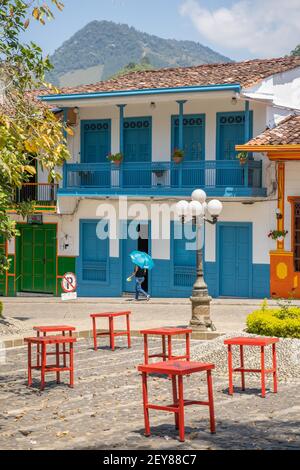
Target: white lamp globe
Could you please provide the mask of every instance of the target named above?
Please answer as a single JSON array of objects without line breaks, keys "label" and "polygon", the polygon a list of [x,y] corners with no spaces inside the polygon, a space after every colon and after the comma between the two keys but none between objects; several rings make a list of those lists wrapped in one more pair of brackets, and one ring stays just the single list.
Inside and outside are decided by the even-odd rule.
[{"label": "white lamp globe", "polygon": [[211,216],[216,217],[220,215],[222,211],[223,207],[223,205],[221,202],[221,201],[214,199],[209,202],[207,208]]},{"label": "white lamp globe", "polygon": [[189,203],[189,214],[194,217],[195,216],[203,216],[204,214],[204,212],[202,204],[198,201],[197,201],[194,200]]},{"label": "white lamp globe", "polygon": [[206,201],[206,197],[207,197],[205,192],[204,191],[200,189],[197,189],[193,191],[192,196],[192,200],[200,202],[202,204]]},{"label": "white lamp globe", "polygon": [[176,204],[176,211],[179,216],[183,216],[188,214],[189,210],[189,203],[183,199]]},{"label": "white lamp globe", "polygon": [[203,202],[202,204],[204,215],[206,213],[208,209],[208,205],[207,202]]}]

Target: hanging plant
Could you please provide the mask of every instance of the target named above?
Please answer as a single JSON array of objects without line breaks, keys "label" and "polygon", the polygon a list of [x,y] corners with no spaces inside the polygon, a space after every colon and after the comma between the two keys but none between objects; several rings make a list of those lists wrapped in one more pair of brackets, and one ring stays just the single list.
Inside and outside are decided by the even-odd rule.
[{"label": "hanging plant", "polygon": [[282,230],[271,230],[268,235],[268,237],[272,239],[272,240],[281,241],[285,238],[288,233],[288,231],[286,230],[280,231]]},{"label": "hanging plant", "polygon": [[184,157],[184,150],[176,148],[173,151],[172,155],[172,159],[173,159],[175,163],[181,163],[183,161]]},{"label": "hanging plant", "polygon": [[248,159],[248,152],[244,152],[246,151],[238,153],[236,157],[239,161],[241,165],[243,165],[247,163]]},{"label": "hanging plant", "polygon": [[123,155],[120,151],[119,153],[113,154],[111,153],[107,155],[107,158],[110,162],[115,164],[116,165],[120,165],[123,159]]}]

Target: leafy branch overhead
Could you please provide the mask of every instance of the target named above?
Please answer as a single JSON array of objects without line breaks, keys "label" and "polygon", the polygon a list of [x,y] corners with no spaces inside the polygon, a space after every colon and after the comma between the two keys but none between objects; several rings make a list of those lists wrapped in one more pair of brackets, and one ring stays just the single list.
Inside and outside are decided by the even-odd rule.
[{"label": "leafy branch overhead", "polygon": [[[24,207],[18,207],[14,202],[14,193],[35,174],[36,168],[40,167],[49,173],[49,181],[58,180],[60,176],[57,170],[69,156],[66,144],[66,134],[73,133],[51,111],[37,100],[38,89],[53,87],[45,83],[45,73],[52,68],[48,58],[43,56],[41,48],[33,42],[25,43],[21,40],[21,36],[29,26],[31,21],[38,21],[43,25],[46,19],[53,19],[52,7],[59,10],[63,9],[63,4],[57,0],[45,1],[41,2],[37,0],[2,0],[0,4],[0,232],[7,240],[18,234],[14,222],[10,221],[7,212],[7,208],[14,207],[19,214],[25,215],[26,211]],[[1,262],[0,271],[3,266]]]}]

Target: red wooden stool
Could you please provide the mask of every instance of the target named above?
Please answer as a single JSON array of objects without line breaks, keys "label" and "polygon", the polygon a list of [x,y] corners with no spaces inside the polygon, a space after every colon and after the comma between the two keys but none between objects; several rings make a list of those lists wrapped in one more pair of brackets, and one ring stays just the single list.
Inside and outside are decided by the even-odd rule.
[{"label": "red wooden stool", "polygon": [[[140,334],[144,335],[144,363],[147,364],[149,363],[149,358],[159,357],[163,359],[163,361],[170,360],[186,359],[188,362],[190,359],[190,336],[192,332],[192,329],[184,328],[158,328],[152,329],[141,330]],[[185,335],[186,339],[186,354],[181,356],[176,356],[172,355],[172,337],[177,335]],[[162,340],[162,353],[155,354],[149,355],[148,346],[148,335],[161,336]],[[168,352],[166,352],[166,338],[167,336],[168,348]]]},{"label": "red wooden stool", "polygon": [[[201,363],[197,362],[177,361],[173,361],[175,360],[138,366],[138,370],[142,373],[143,399],[145,430],[145,435],[150,437],[150,432],[149,409],[166,411],[175,413],[175,426],[179,431],[179,437],[182,442],[185,440],[184,415],[184,407],[191,405],[205,405],[209,407],[210,421],[210,429],[211,433],[215,433],[215,423],[213,397],[213,392],[211,371],[215,368],[214,364]],[[171,376],[172,380],[173,404],[166,406],[162,406],[148,403],[148,396],[147,375],[152,373],[163,375],[167,375]],[[183,391],[183,376],[205,371],[207,375],[208,397],[208,401],[184,400]],[[178,378],[178,396],[177,393],[177,376]]]},{"label": "red wooden stool", "polygon": [[[41,371],[41,382],[40,389],[43,390],[45,386],[45,373],[52,372],[56,372],[56,379],[58,384],[60,381],[60,373],[66,371],[70,372],[70,387],[73,388],[74,384],[74,362],[73,345],[76,341],[76,338],[69,336],[55,335],[57,336],[52,336],[34,337],[24,338],[24,341],[28,343],[28,386],[32,386],[32,371],[33,369]],[[47,365],[47,356],[50,356],[47,352],[47,345],[55,346],[56,350],[55,354],[56,358],[55,364]],[[69,358],[69,366],[65,365],[60,366],[60,356],[62,353],[60,350],[60,345],[65,345],[69,343],[69,351],[64,350],[64,359],[68,354]],[[37,344],[37,365],[32,365],[32,345]],[[41,364],[39,364],[38,359],[39,356],[38,347],[41,352]]]},{"label": "red wooden stool", "polygon": [[[53,325],[49,326],[35,326],[34,325],[33,330],[37,331],[37,337],[41,337],[41,334],[46,337],[47,333],[60,333],[64,337],[67,331],[71,337],[73,333],[76,329],[75,327],[68,325]],[[63,344],[63,353],[59,353],[63,355],[63,361],[65,367],[66,365],[66,346],[67,345]],[[40,363],[40,346],[38,343],[37,348],[37,364],[39,367]],[[53,355],[57,353],[55,353],[49,352],[51,353],[47,353],[47,355]]]},{"label": "red wooden stool", "polygon": [[[115,343],[114,338],[118,336],[127,336],[128,348],[132,347],[131,346],[130,321],[130,317],[131,313],[132,312],[128,311],[123,312],[107,313],[91,314],[90,316],[92,318],[93,326],[94,351],[97,351],[97,336],[110,336],[110,347],[114,352],[115,348]],[[126,331],[118,332],[114,332],[114,318],[124,316],[126,316]],[[98,318],[108,318],[109,322],[109,330],[104,332],[97,333],[96,320]]]},{"label": "red wooden stool", "polygon": [[[233,372],[240,372],[241,374],[242,390],[245,390],[245,373],[249,372],[261,374],[261,379],[262,397],[264,398],[266,394],[266,388],[265,384],[266,374],[273,374],[273,389],[274,393],[277,393],[277,369],[276,348],[276,344],[279,340],[278,338],[264,337],[235,337],[224,341],[224,345],[228,345],[228,357],[229,379],[229,394],[233,396]],[[255,346],[261,348],[261,369],[248,369],[244,367],[244,346]],[[265,352],[264,347],[272,344],[272,356],[273,366],[270,370],[265,368]],[[232,345],[236,345],[240,347],[240,367],[236,368],[233,368],[232,353]]]}]

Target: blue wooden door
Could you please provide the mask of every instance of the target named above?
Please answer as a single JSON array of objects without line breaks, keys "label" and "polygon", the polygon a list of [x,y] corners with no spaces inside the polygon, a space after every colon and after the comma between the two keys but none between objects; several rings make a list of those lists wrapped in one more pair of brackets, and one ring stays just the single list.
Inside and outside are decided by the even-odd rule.
[{"label": "blue wooden door", "polygon": [[[240,145],[245,143],[245,112],[226,112],[224,113],[217,113],[217,160],[236,161],[237,152],[235,149],[235,145]],[[219,170],[217,174],[217,185],[222,186],[242,186],[244,181],[244,171],[249,171],[237,164],[236,169],[231,168]],[[252,137],[252,131],[253,115],[250,111],[250,134]]]},{"label": "blue wooden door", "polygon": [[218,226],[219,234],[219,256],[220,278],[220,296],[237,297],[251,297],[250,286],[251,286],[252,254],[252,245],[251,224],[229,225],[224,225]]},{"label": "blue wooden door", "polygon": [[80,246],[79,269],[78,277],[79,285],[84,285],[85,291],[90,295],[98,296],[102,285],[108,283],[109,242],[109,238],[101,239],[97,236],[97,227],[98,221],[91,220],[89,221],[81,221],[80,228]]},{"label": "blue wooden door", "polygon": [[152,176],[151,168],[152,152],[152,121],[151,117],[140,117],[138,118],[125,118],[124,123],[124,163],[122,164],[123,178],[123,185],[126,187],[147,187],[151,186]]},{"label": "blue wooden door", "polygon": [[[110,120],[90,120],[81,122],[81,137],[82,141],[81,150],[81,162],[83,163],[90,164],[89,171],[83,171],[81,177],[81,185],[85,186],[106,187],[110,187],[110,165],[107,159],[111,146],[111,124]],[[96,168],[93,164],[102,164]]]},{"label": "blue wooden door", "polygon": [[[204,170],[193,166],[192,172],[188,162],[196,162],[205,159],[205,117],[204,113],[199,115],[185,115],[183,121],[183,148],[185,156],[182,164],[174,166],[172,173],[172,186],[178,186],[180,180],[182,185],[189,187],[204,186]],[[172,120],[171,124],[172,128],[172,145],[172,153],[175,148],[179,148],[179,116],[172,116]]]}]

